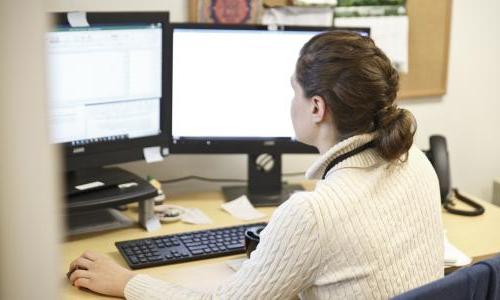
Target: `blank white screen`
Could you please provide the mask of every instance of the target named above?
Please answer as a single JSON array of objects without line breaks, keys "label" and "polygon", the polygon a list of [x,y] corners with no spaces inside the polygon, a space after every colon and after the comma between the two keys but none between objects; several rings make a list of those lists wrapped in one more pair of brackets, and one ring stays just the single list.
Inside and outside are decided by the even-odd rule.
[{"label": "blank white screen", "polygon": [[187,137],[295,137],[290,117],[290,104],[293,94],[290,81],[301,46],[318,32],[244,30],[175,29],[173,40],[172,134],[174,138]]}]

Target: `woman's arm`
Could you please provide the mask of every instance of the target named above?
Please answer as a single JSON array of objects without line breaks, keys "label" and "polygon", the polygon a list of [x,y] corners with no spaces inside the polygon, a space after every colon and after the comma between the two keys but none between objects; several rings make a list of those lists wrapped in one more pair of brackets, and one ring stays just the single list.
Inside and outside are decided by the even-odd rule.
[{"label": "woman's arm", "polygon": [[[299,194],[294,196],[279,207],[273,215],[268,225],[261,233],[261,241],[249,260],[244,263],[239,271],[217,288],[213,294],[206,294],[197,292],[144,275],[137,275],[131,278],[126,285],[117,288],[124,288],[124,294],[127,299],[135,300],[144,299],[250,299],[285,299],[295,297],[298,293],[312,284],[316,273],[321,264],[319,236],[315,218],[310,205]],[[100,293],[92,285],[83,286]],[[92,279],[87,282],[92,283]]]}]

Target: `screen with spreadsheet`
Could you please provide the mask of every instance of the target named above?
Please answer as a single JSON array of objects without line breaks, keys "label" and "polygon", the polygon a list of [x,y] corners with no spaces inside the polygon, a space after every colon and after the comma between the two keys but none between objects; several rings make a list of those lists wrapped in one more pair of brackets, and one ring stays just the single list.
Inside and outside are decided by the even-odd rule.
[{"label": "screen with spreadsheet", "polygon": [[46,34],[50,112],[51,142],[56,143],[70,143],[74,145],[82,145],[152,136],[160,134],[160,102],[162,95],[162,23],[117,26],[111,25],[76,28],[61,26]]}]

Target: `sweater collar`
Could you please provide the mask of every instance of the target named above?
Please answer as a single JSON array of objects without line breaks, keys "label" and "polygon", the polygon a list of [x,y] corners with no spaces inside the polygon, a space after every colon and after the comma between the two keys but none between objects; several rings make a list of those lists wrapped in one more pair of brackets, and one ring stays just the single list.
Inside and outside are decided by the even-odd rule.
[{"label": "sweater collar", "polygon": [[[307,179],[320,179],[329,163],[339,156],[351,151],[373,140],[375,136],[374,132],[365,134],[355,135],[336,144],[316,160],[307,171],[305,175]],[[347,158],[336,165],[330,170],[328,175],[332,173],[335,170],[348,167],[369,167],[381,162],[382,159],[375,149],[371,148],[364,151],[354,156]]]}]

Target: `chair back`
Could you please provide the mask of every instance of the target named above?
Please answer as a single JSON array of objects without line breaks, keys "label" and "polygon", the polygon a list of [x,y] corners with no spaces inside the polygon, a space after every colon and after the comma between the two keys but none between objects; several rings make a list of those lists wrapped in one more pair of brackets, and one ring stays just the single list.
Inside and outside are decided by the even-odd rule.
[{"label": "chair back", "polygon": [[471,266],[465,267],[456,271],[445,277],[404,293],[393,298],[395,300],[414,300],[418,299],[439,300],[500,300],[500,255],[491,259],[481,261]]}]

